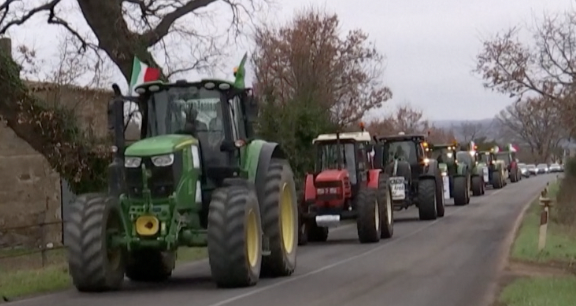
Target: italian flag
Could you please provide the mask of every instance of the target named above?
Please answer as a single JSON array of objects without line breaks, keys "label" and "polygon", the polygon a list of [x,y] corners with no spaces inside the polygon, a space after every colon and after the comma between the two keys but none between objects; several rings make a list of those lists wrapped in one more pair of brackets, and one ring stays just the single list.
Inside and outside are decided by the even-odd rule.
[{"label": "italian flag", "polygon": [[134,91],[135,87],[143,83],[158,80],[160,79],[161,72],[160,69],[155,68],[151,68],[141,61],[136,57],[135,57],[133,62],[133,66],[131,78],[130,83],[130,88],[129,90],[132,95],[138,95]]}]

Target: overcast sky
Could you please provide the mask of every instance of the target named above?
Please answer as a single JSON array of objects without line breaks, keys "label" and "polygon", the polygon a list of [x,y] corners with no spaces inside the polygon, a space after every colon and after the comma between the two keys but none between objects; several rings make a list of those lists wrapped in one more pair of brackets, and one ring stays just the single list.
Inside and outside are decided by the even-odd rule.
[{"label": "overcast sky", "polygon": [[[484,90],[480,78],[471,73],[475,63],[474,58],[481,46],[480,39],[517,24],[530,22],[533,17],[540,17],[544,11],[558,11],[572,8],[572,0],[476,0],[472,1],[454,0],[330,0],[326,1],[310,0],[278,0],[278,5],[268,18],[279,20],[288,20],[296,10],[311,4],[322,6],[339,15],[343,30],[360,28],[367,32],[387,59],[387,66],[384,79],[395,95],[384,109],[373,114],[381,113],[390,109],[395,105],[407,102],[423,110],[429,119],[482,119],[492,117],[510,102],[505,96]],[[56,39],[54,27],[38,27],[43,21],[37,20],[10,33],[17,43],[32,44],[46,53],[50,52],[50,42]],[[230,71],[244,52],[239,50],[230,61]]]}]

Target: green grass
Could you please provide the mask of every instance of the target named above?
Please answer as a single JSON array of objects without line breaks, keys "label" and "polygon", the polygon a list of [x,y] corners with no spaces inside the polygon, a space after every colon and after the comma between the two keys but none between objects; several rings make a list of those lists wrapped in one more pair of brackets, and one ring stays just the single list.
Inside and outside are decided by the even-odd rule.
[{"label": "green grass", "polygon": [[[523,220],[510,254],[512,259],[529,263],[562,265],[566,266],[571,265],[576,257],[576,239],[573,230],[549,221],[546,247],[542,252],[538,251],[538,239],[541,208],[536,200],[529,209]],[[563,306],[576,305],[576,276],[536,276],[520,278],[515,280],[504,288],[499,297],[499,302],[507,306]],[[558,191],[559,184],[555,183],[549,187],[549,197],[554,198]],[[553,206],[550,214],[555,214]]]},{"label": "green grass", "polygon": [[500,296],[499,301],[507,306],[565,306],[576,305],[576,295],[575,291],[576,285],[576,277],[570,276],[568,277],[557,277],[551,278],[547,277],[543,277],[520,279],[515,281],[504,289]]},{"label": "green grass", "polygon": [[[0,262],[0,296],[5,296],[9,298],[14,298],[57,291],[69,288],[72,285],[65,260],[65,250],[54,250],[47,253],[50,264],[42,268],[19,268],[15,269],[9,268],[18,262],[23,266],[34,266],[41,257],[37,254],[31,255],[36,257],[36,259],[19,257],[12,258],[13,263],[4,263]],[[206,248],[181,248],[178,253],[178,260],[177,264],[181,264],[206,258],[207,254]]]},{"label": "green grass", "polygon": [[[512,259],[530,262],[546,263],[559,262],[570,264],[576,259],[576,236],[574,232],[569,230],[565,227],[549,221],[546,245],[543,251],[538,251],[538,244],[540,217],[541,208],[536,200],[529,209],[524,218],[515,241],[512,247],[511,254]],[[555,183],[550,185],[549,192],[549,197],[553,198],[558,191],[558,184]],[[554,207],[552,207],[551,214],[554,214]]]}]

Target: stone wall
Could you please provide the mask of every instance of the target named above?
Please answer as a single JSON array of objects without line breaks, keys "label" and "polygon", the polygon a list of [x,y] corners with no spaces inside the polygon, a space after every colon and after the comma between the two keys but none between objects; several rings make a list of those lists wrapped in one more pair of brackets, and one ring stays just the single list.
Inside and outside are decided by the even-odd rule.
[{"label": "stone wall", "polygon": [[[17,137],[13,131],[2,122],[0,126],[0,246],[29,245],[37,245],[40,239],[40,232],[38,228],[33,228],[5,231],[1,228],[23,226],[36,224],[42,220],[46,222],[55,222],[62,220],[61,211],[61,187],[59,175],[52,171],[44,157],[36,152],[24,141]],[[112,95],[111,91],[84,88],[45,83],[31,82],[26,82],[30,90],[47,103],[58,104],[73,110],[78,117],[78,121],[84,129],[93,131],[96,135],[103,136],[106,132],[106,112],[107,104]],[[52,225],[46,227],[48,242],[59,243],[62,235],[61,225]]]}]

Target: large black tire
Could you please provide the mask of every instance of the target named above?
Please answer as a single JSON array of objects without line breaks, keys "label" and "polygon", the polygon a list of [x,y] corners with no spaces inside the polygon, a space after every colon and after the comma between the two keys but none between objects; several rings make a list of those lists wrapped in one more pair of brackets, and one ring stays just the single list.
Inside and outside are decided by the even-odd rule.
[{"label": "large black tire", "polygon": [[381,238],[386,239],[393,237],[394,212],[393,205],[390,192],[390,188],[388,182],[388,176],[384,173],[380,173],[378,183],[378,200],[382,209],[380,210],[381,232]]},{"label": "large black tire", "polygon": [[453,179],[454,189],[453,194],[454,192],[454,205],[459,206],[465,205],[468,204],[468,193],[469,195],[467,180],[466,176],[455,176]]},{"label": "large black tire", "polygon": [[152,249],[142,249],[127,253],[126,277],[135,282],[161,282],[167,280],[172,274],[173,269],[175,268],[176,256],[176,252],[163,252]]},{"label": "large black tire", "polygon": [[264,188],[264,199],[260,205],[262,213],[262,227],[264,235],[268,238],[271,252],[270,256],[265,256],[262,261],[262,272],[263,276],[273,277],[288,276],[292,274],[296,267],[296,256],[298,244],[297,238],[299,230],[297,201],[293,173],[287,161],[280,159],[271,159]]},{"label": "large black tire", "polygon": [[123,283],[125,271],[125,253],[123,248],[112,250],[108,249],[108,239],[109,230],[116,230],[119,234],[124,232],[121,216],[121,211],[117,199],[105,194],[85,194],[77,197],[75,201],[70,208],[69,219],[66,226],[69,270],[74,285],[80,292],[99,292],[120,289]]},{"label": "large black tire", "polygon": [[511,183],[515,183],[518,182],[518,176],[516,171],[513,170],[515,169],[511,169],[510,172],[510,179]]},{"label": "large black tire", "polygon": [[503,183],[503,178],[500,171],[494,171],[492,177],[492,181],[491,183],[494,189],[500,189],[504,186]]},{"label": "large black tire", "polygon": [[438,174],[436,180],[436,203],[437,217],[444,217],[445,213],[445,201],[443,191],[443,183],[441,174]]},{"label": "large black tire", "polygon": [[482,177],[477,175],[471,177],[471,187],[473,196],[481,196],[483,193],[483,185]]},{"label": "large black tire", "polygon": [[420,220],[433,220],[437,219],[436,190],[436,184],[435,179],[431,178],[420,178],[418,186],[418,204],[419,216]]},{"label": "large black tire", "polygon": [[252,286],[256,284],[260,277],[262,254],[262,243],[260,210],[255,192],[250,187],[241,185],[234,185],[216,189],[212,194],[212,198],[209,206],[207,236],[208,242],[208,258],[213,279],[219,287],[227,288]]},{"label": "large black tire", "polygon": [[298,224],[299,228],[298,239],[298,245],[301,246],[306,245],[308,242],[308,230],[306,225],[306,221],[300,212],[299,211],[298,217],[299,221]]},{"label": "large black tire", "polygon": [[383,208],[377,198],[377,190],[369,188],[361,188],[358,193],[355,200],[356,201],[357,217],[357,232],[360,243],[374,243],[379,241],[381,236],[381,212]]}]

